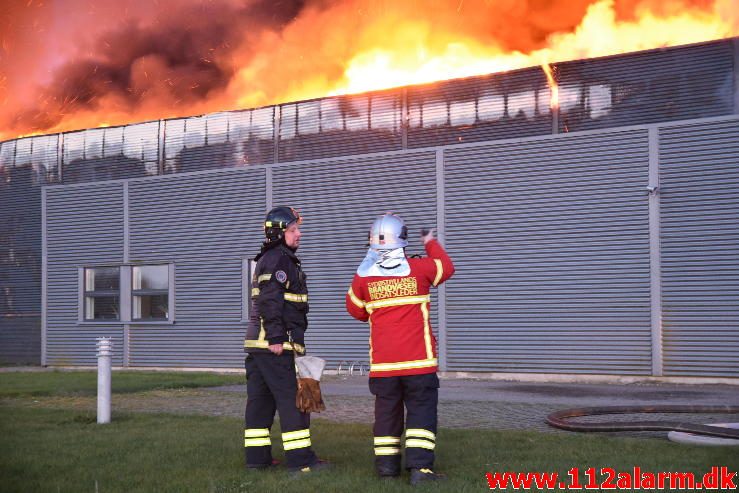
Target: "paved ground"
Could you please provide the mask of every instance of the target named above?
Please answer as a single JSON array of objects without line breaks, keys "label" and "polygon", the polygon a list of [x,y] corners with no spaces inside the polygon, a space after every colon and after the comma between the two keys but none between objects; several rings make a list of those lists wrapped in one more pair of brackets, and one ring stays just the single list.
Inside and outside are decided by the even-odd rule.
[{"label": "paved ground", "polygon": [[[450,428],[474,428],[528,430],[558,433],[570,433],[549,427],[544,420],[548,414],[557,410],[578,407],[679,405],[724,405],[739,406],[739,385],[683,385],[659,383],[639,384],[605,384],[533,383],[464,379],[442,379],[441,384],[439,410],[439,426]],[[159,412],[242,417],[246,391],[243,385],[199,389],[164,390],[127,394],[114,394],[112,403],[114,411]],[[321,384],[328,410],[313,417],[339,422],[372,423],[374,398],[369,393],[366,376],[327,376]],[[703,423],[739,422],[739,414],[639,414],[584,417],[577,421],[615,421],[664,420]],[[33,397],[13,400],[16,405],[35,407],[63,407],[95,412],[95,397],[89,396]],[[666,432],[626,433],[631,436],[664,437]]]},{"label": "paved ground", "polygon": [[[463,379],[441,380],[439,411],[439,425],[443,427],[464,428],[523,429],[566,433],[550,427],[543,421],[548,414],[557,410],[576,407],[682,405],[739,406],[739,387],[727,385],[620,384],[579,384],[510,382]],[[368,390],[367,377],[347,377],[329,377],[321,384],[328,410],[316,417],[339,421],[372,422],[373,399]],[[664,420],[704,423],[715,422],[739,422],[739,414],[722,414],[702,415],[682,414],[643,414],[617,415],[579,418],[578,421],[607,421]],[[245,386],[231,386],[211,389],[216,392],[245,394]],[[631,435],[664,436],[664,433],[631,433]]]}]

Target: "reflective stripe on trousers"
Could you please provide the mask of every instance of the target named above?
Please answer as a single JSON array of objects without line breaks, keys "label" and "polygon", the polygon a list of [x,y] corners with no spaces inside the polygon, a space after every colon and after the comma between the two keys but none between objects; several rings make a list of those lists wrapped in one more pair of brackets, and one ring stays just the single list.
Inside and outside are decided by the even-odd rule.
[{"label": "reflective stripe on trousers", "polygon": [[244,447],[252,447],[271,446],[271,442],[269,429],[265,428],[254,428],[250,429],[245,429],[244,434]]},{"label": "reflective stripe on trousers", "polygon": [[436,436],[434,432],[424,429],[416,428],[418,429],[412,429],[410,428],[406,430],[406,436],[405,445],[406,449],[414,447],[421,448],[434,451],[435,447],[435,438]]},{"label": "reflective stripe on trousers", "polygon": [[392,436],[374,436],[374,451],[376,456],[391,455],[398,455],[401,453],[400,446],[401,438]]},{"label": "reflective stripe on trousers", "polygon": [[283,446],[285,451],[309,447],[311,446],[310,433],[310,429],[304,429],[282,433]]}]

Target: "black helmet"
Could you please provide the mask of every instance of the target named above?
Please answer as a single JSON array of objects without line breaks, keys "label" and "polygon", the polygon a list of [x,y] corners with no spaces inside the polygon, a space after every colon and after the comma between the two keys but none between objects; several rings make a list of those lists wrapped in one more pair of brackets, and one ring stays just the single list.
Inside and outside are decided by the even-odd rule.
[{"label": "black helmet", "polygon": [[296,222],[299,224],[303,221],[297,210],[286,206],[278,206],[269,211],[266,216],[264,224],[264,231],[267,243],[280,241],[283,237],[285,231],[289,225]]}]

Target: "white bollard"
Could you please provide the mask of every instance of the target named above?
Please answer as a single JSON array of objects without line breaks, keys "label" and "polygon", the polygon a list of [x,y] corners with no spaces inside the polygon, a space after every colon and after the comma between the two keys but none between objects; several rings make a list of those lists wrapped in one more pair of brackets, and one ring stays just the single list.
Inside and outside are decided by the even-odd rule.
[{"label": "white bollard", "polygon": [[112,345],[111,338],[100,337],[102,338],[97,338],[98,360],[97,401],[97,423],[102,424],[109,423],[111,418],[111,367]]}]

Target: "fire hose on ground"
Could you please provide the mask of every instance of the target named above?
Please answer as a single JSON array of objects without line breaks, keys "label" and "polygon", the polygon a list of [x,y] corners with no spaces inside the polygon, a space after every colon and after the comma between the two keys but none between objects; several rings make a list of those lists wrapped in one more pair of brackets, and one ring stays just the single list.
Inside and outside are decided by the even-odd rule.
[{"label": "fire hose on ground", "polygon": [[739,406],[697,406],[671,405],[669,406],[615,406],[574,408],[557,411],[548,415],[546,421],[550,426],[564,430],[582,432],[610,432],[633,431],[672,431],[739,440],[739,429],[730,428],[676,421],[592,422],[574,422],[566,420],[570,418],[588,416],[616,414],[669,413],[716,414],[720,413],[733,414],[739,414]]}]

